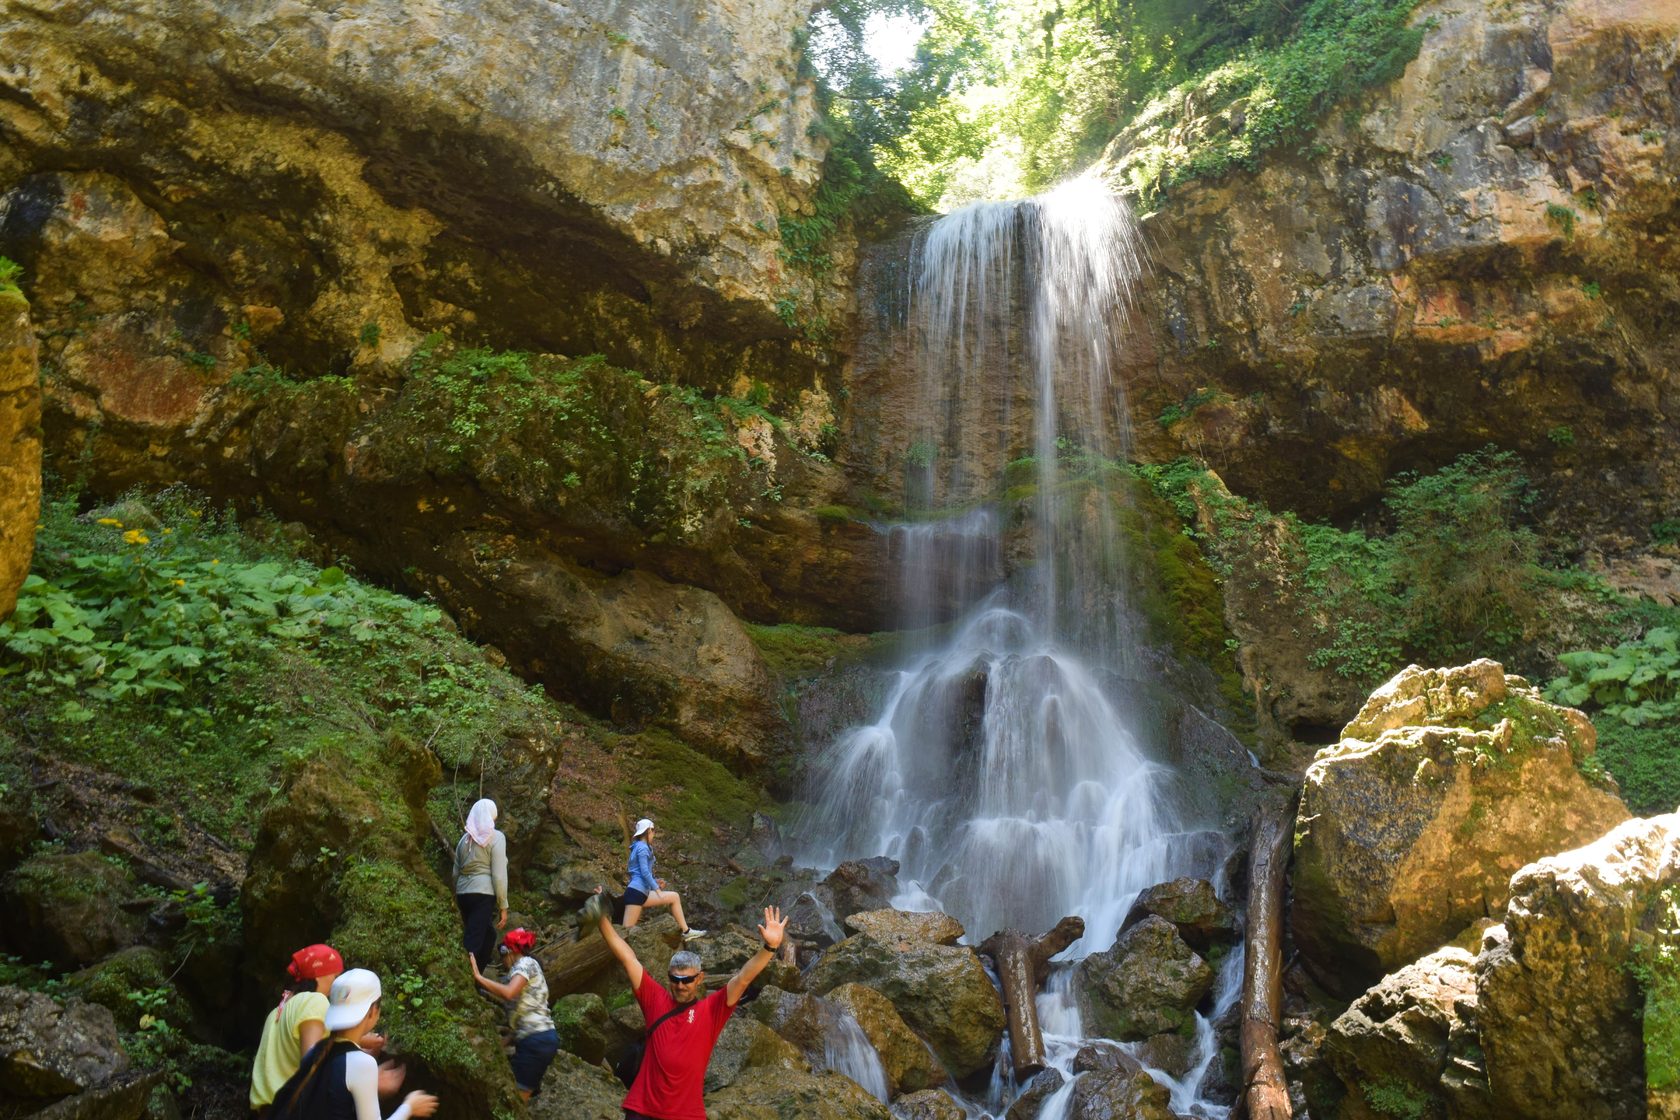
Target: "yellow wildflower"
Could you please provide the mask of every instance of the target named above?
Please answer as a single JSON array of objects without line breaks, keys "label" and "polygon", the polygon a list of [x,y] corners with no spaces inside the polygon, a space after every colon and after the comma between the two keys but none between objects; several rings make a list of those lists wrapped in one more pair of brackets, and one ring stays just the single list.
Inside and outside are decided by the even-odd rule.
[{"label": "yellow wildflower", "polygon": [[145,545],[150,543],[150,539],[142,530],[136,529],[126,531],[123,535],[123,540],[127,543],[135,545]]},{"label": "yellow wildflower", "polygon": [[219,558],[214,558],[209,562],[213,565],[219,565]]},{"label": "yellow wildflower", "polygon": [[119,528],[123,528],[123,524],[120,520],[115,518],[106,517],[98,519],[97,524],[108,526]]},{"label": "yellow wildflower", "polygon": [[173,584],[178,587],[184,587],[186,580],[178,578],[173,580]]},{"label": "yellow wildflower", "polygon": [[164,535],[171,535],[175,530],[171,527],[165,527],[162,531]]}]

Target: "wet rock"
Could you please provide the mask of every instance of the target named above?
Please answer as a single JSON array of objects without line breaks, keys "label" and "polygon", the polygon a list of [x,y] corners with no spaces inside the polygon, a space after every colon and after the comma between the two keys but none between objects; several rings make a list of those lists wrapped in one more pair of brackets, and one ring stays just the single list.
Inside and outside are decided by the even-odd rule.
[{"label": "wet rock", "polygon": [[27,302],[14,287],[0,285],[0,621],[12,615],[17,593],[29,570],[33,551],[41,488],[41,441],[39,431],[41,408],[37,347]]},{"label": "wet rock", "polygon": [[878,1054],[888,1081],[890,1094],[912,1093],[942,1084],[946,1079],[945,1072],[926,1044],[910,1029],[888,999],[870,987],[855,983],[846,983],[831,989],[824,997],[852,1016]]},{"label": "wet rock", "polygon": [[1297,822],[1291,917],[1294,936],[1316,978],[1333,992],[1352,994],[1391,970],[1446,942],[1477,919],[1500,910],[1508,896],[1510,876],[1528,861],[1591,840],[1628,816],[1618,796],[1588,782],[1579,767],[1595,750],[1594,729],[1581,713],[1549,704],[1523,679],[1507,675],[1496,662],[1484,660],[1440,671],[1409,667],[1375,692],[1345,729],[1340,744],[1321,750],[1308,770]]},{"label": "wet rock", "polygon": [[1165,1033],[1154,1035],[1140,1043],[1134,1052],[1138,1060],[1147,1067],[1161,1071],[1174,1078],[1181,1078],[1188,1072],[1194,1055],[1195,1040],[1180,1033]]},{"label": "wet rock", "polygon": [[556,906],[563,910],[574,911],[581,907],[591,894],[608,879],[592,861],[570,860],[558,867],[549,881],[547,889]]},{"label": "wet rock", "polygon": [[544,1078],[542,1092],[528,1103],[531,1120],[622,1120],[625,1087],[610,1070],[599,1064],[589,1062],[563,1048],[556,1056]]},{"label": "wet rock", "polygon": [[106,1008],[72,998],[61,1004],[44,994],[11,987],[0,988],[0,1090],[13,1099],[61,1097],[100,1085],[129,1068],[129,1060],[121,1045],[113,1016]]},{"label": "wet rock", "polygon": [[1381,1109],[1381,1102],[1413,1101],[1419,1106],[1440,1109],[1452,1120],[1493,1115],[1477,1032],[1475,960],[1462,949],[1446,947],[1392,973],[1364,994],[1330,1025],[1323,1043],[1323,1055],[1341,1082],[1350,1104],[1341,1114],[1366,1115],[1361,1109]]},{"label": "wet rock", "polygon": [[892,898],[898,891],[899,861],[884,857],[873,857],[868,859],[844,861],[822,881],[833,899],[831,908],[836,921],[843,921],[857,913],[888,908]]},{"label": "wet rock", "polygon": [[1069,1120],[1177,1120],[1170,1106],[1170,1093],[1145,1073],[1116,1069],[1095,1071],[1083,1075],[1075,1081]]},{"label": "wet rock", "polygon": [[999,995],[972,948],[917,943],[902,952],[865,934],[857,934],[829,948],[806,977],[807,989],[820,995],[846,983],[859,982],[886,997],[913,1031],[927,1041],[950,1075],[960,1079],[988,1067],[1002,1034],[1005,1019]]},{"label": "wet rock", "polygon": [[850,1079],[831,1071],[815,1073],[783,1069],[756,1069],[706,1100],[708,1120],[785,1120],[790,1116],[802,1120],[892,1120],[887,1107]]},{"label": "wet rock", "polygon": [[152,1107],[153,1091],[163,1079],[162,1070],[130,1070],[115,1076],[99,1085],[62,1099],[42,1110],[31,1114],[30,1120],[154,1120],[154,1115],[148,1110]]},{"label": "wet rock", "polygon": [[737,1014],[732,1017],[719,1037],[706,1071],[705,1088],[709,1095],[737,1082],[748,1070],[767,1069],[809,1072],[810,1064],[795,1046],[755,1019]]},{"label": "wet rock", "polygon": [[854,932],[866,933],[879,940],[907,948],[911,942],[925,942],[950,946],[961,939],[965,932],[962,926],[955,918],[940,912],[910,912],[886,909],[855,913],[845,918],[845,925]]},{"label": "wet rock", "polygon": [[1680,894],[1680,813],[1628,821],[1587,846],[1538,860],[1513,876],[1503,927],[1488,931],[1476,963],[1479,1025],[1493,1099],[1507,1115],[1630,1118],[1646,1115],[1645,1071],[1648,1067],[1640,1016],[1652,1013],[1629,964],[1639,959],[1652,967],[1651,977],[1673,991],[1675,946],[1660,941],[1663,926],[1672,928]]},{"label": "wet rock", "polygon": [[1097,1035],[1128,1041],[1140,1040],[1159,1033],[1188,1031],[1194,1020],[1194,1009],[1210,989],[1214,978],[1213,969],[1182,940],[1172,924],[1152,914],[1121,934],[1109,950],[1089,956],[1078,965],[1078,984],[1088,1027]]},{"label": "wet rock", "polygon": [[1229,942],[1236,937],[1235,912],[1218,898],[1211,884],[1205,880],[1185,877],[1145,889],[1134,902],[1121,926],[1121,933],[1151,913],[1173,924],[1182,938],[1195,949],[1205,952],[1215,940]]},{"label": "wet rock", "polygon": [[1083,1045],[1076,1054],[1072,1067],[1074,1073],[1097,1071],[1124,1070],[1130,1072],[1138,1072],[1142,1067],[1133,1057],[1112,1043],[1094,1042]]},{"label": "wet rock", "polygon": [[891,1103],[891,1115],[898,1120],[967,1120],[969,1113],[948,1094],[938,1090],[926,1089],[899,1097]]},{"label": "wet rock", "polygon": [[1004,1120],[1036,1120],[1045,1101],[1063,1087],[1066,1082],[1065,1076],[1056,1068],[1047,1068],[1032,1077],[1009,1107]]},{"label": "wet rock", "polygon": [[92,851],[69,854],[48,851],[33,856],[17,866],[5,882],[4,897],[10,916],[5,928],[8,942],[31,958],[50,960],[64,967],[84,966],[138,941],[146,925],[143,914],[130,912],[123,905],[136,897],[137,885],[127,868]]},{"label": "wet rock", "polygon": [[589,1064],[599,1064],[606,1055],[613,1035],[613,1024],[605,1004],[601,997],[592,993],[573,993],[562,997],[554,1002],[551,1009],[562,1049],[580,1057]]}]

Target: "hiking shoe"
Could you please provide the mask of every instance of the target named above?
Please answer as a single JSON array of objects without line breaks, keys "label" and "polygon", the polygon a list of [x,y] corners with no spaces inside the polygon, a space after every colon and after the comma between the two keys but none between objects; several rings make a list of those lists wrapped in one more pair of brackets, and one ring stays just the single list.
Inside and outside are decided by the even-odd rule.
[{"label": "hiking shoe", "polygon": [[708,931],[704,929],[698,929],[691,927],[682,933],[682,940],[686,943],[699,940],[707,936]]},{"label": "hiking shoe", "polygon": [[605,894],[591,894],[579,911],[577,933],[579,941],[597,931],[602,916],[607,912]]}]

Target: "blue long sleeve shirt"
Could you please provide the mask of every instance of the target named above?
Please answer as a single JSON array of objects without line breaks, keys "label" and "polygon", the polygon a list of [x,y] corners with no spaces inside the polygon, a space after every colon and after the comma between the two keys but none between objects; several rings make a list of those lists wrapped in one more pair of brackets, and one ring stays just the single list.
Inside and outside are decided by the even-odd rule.
[{"label": "blue long sleeve shirt", "polygon": [[629,887],[650,895],[659,889],[653,874],[653,856],[650,847],[646,841],[636,839],[631,846],[628,867]]}]

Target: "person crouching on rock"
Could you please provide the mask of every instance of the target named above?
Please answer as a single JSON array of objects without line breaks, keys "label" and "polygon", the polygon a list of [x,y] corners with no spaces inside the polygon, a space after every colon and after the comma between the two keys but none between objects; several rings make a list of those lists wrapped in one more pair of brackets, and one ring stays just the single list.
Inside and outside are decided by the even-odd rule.
[{"label": "person crouching on rock", "polygon": [[559,1038],[551,1015],[547,981],[539,962],[530,955],[535,946],[535,936],[528,930],[517,928],[506,933],[498,948],[507,977],[507,983],[499,983],[483,976],[475,959],[468,954],[475,982],[482,988],[501,999],[509,1001],[509,1022],[515,1043],[515,1051],[511,1063],[516,1085],[521,1096],[528,1100],[539,1094],[542,1078],[559,1049]]},{"label": "person crouching on rock", "polygon": [[[378,977],[367,969],[352,969],[339,976],[330,987],[324,1025],[329,1034],[304,1055],[299,1069],[276,1093],[270,1116],[275,1120],[382,1120],[378,1100],[379,1069],[376,1060],[357,1045],[371,1032],[379,1019],[381,987]],[[412,1091],[385,1120],[402,1120],[433,1115],[439,1099],[426,1092]]]},{"label": "person crouching on rock", "polygon": [[[326,944],[314,944],[294,953],[287,967],[288,977],[276,1007],[265,1019],[253,1066],[249,1104],[258,1117],[266,1116],[278,1090],[298,1069],[302,1058],[326,1033],[324,1019],[330,1003],[326,993],[344,969],[341,954]],[[403,1070],[388,1063],[380,1066],[379,1089],[382,1096],[400,1089]],[[359,1047],[376,1056],[383,1050],[384,1038],[371,1032],[362,1036]]]},{"label": "person crouching on rock", "polygon": [[669,992],[649,979],[634,952],[613,927],[608,914],[598,918],[600,933],[624,970],[648,1025],[642,1062],[623,1105],[626,1120],[705,1120],[703,1093],[706,1070],[717,1039],[745,992],[772,959],[783,940],[786,922],[778,908],[768,907],[758,931],[763,943],[757,952],[731,976],[722,989],[704,996],[704,974],[698,954],[683,949],[672,956],[668,966]]},{"label": "person crouching on rock", "polygon": [[654,879],[651,843],[654,833],[654,821],[644,817],[637,822],[629,856],[628,885],[624,898],[624,928],[631,928],[638,924],[644,907],[669,907],[685,941],[692,941],[706,936],[707,930],[690,928],[686,921],[680,896],[675,892],[664,889],[665,881]]},{"label": "person crouching on rock", "polygon": [[480,969],[488,967],[493,957],[497,931],[507,924],[507,854],[505,834],[493,826],[499,811],[493,800],[480,798],[472,807],[465,822],[463,834],[455,847],[453,869],[456,899],[463,921],[463,947],[474,956]]}]

